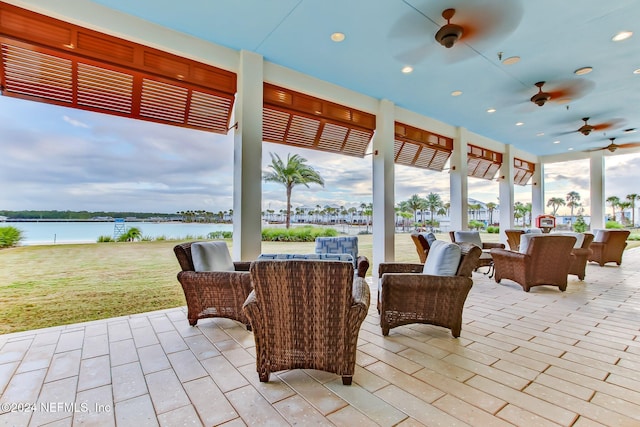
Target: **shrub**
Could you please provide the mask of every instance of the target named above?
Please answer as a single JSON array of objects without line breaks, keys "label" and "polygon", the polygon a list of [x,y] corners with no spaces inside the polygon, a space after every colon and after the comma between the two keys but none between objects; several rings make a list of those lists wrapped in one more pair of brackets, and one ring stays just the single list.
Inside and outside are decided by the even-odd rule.
[{"label": "shrub", "polygon": [[113,242],[114,240],[111,236],[107,235],[101,235],[103,236],[99,236],[97,240],[98,243],[109,242]]},{"label": "shrub", "polygon": [[22,230],[12,226],[4,226],[0,228],[0,248],[4,248],[16,246],[19,242],[23,239]]},{"label": "shrub", "polygon": [[623,225],[615,221],[607,221],[605,225],[605,228],[608,229],[622,229],[623,227]]},{"label": "shrub", "polygon": [[131,227],[127,229],[126,233],[123,234],[118,237],[118,241],[121,242],[127,242],[139,240],[142,238],[142,233],[140,229],[136,227]]},{"label": "shrub", "polygon": [[490,233],[495,234],[499,234],[499,227],[495,226],[488,226],[487,228],[487,232]]},{"label": "shrub", "polygon": [[208,233],[207,238],[210,239],[229,239],[233,237],[233,232],[229,231],[216,231]]},{"label": "shrub", "polygon": [[332,228],[325,228],[309,226],[305,226],[301,227],[296,227],[288,229],[284,228],[264,228],[262,231],[262,241],[302,242],[314,242],[316,237],[333,237],[338,235],[338,232]]},{"label": "shrub", "polygon": [[477,230],[481,229],[484,225],[484,223],[480,221],[475,220],[471,220],[470,222],[469,220],[468,226],[470,230]]},{"label": "shrub", "polygon": [[582,215],[578,215],[574,224],[573,223],[573,228],[575,232],[584,233],[587,229],[587,225]]}]

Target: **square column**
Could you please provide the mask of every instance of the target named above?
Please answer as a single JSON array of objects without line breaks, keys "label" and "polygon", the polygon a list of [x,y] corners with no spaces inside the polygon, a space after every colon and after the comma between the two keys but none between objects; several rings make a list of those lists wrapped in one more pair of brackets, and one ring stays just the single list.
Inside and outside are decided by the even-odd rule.
[{"label": "square column", "polygon": [[544,166],[541,162],[535,165],[535,170],[531,179],[532,208],[532,218],[535,219],[539,215],[543,215],[545,212],[544,187]]},{"label": "square column", "polygon": [[249,261],[257,258],[261,251],[262,157],[263,76],[263,56],[244,50],[240,52],[240,60],[238,76],[238,88],[235,109],[235,119],[238,125],[234,134],[234,163],[233,214],[233,259],[237,261]]},{"label": "square column", "polygon": [[468,188],[467,145],[468,138],[466,129],[458,127],[456,136],[453,139],[453,151],[450,158],[450,226],[452,230],[466,230],[468,227]]},{"label": "square column", "polygon": [[590,153],[590,206],[591,210],[590,215],[590,230],[605,228],[605,213],[604,209],[606,200],[604,191],[605,187],[604,176],[604,158],[602,149]]},{"label": "square column", "polygon": [[378,265],[382,262],[389,262],[395,260],[394,246],[395,242],[395,184],[394,151],[395,123],[394,104],[387,100],[380,100],[376,122],[376,129],[373,140],[372,171],[373,203],[373,245],[372,276],[377,279]]},{"label": "square column", "polygon": [[504,176],[499,185],[499,206],[500,212],[499,216],[500,230],[501,230],[500,237],[502,243],[506,243],[506,236],[503,231],[514,227],[514,186],[513,182],[514,174],[514,156],[510,145],[505,145],[505,150],[503,154],[503,161],[500,170],[500,176]]}]

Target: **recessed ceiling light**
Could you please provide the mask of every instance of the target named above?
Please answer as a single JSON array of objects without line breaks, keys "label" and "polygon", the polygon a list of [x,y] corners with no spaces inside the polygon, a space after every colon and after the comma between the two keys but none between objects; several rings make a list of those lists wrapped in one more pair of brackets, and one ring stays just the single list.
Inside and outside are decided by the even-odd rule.
[{"label": "recessed ceiling light", "polygon": [[539,137],[541,136],[544,136],[545,135],[544,132],[540,132],[535,135]]},{"label": "recessed ceiling light", "polygon": [[519,62],[521,58],[518,56],[514,56],[506,58],[501,62],[505,65],[511,65]]},{"label": "recessed ceiling light", "polygon": [[518,122],[514,125],[519,126],[521,126],[525,124],[522,122]]},{"label": "recessed ceiling light", "polygon": [[553,141],[554,144],[558,144],[561,142],[558,140]]},{"label": "recessed ceiling light", "polygon": [[631,31],[621,31],[612,37],[612,41],[616,42],[625,40],[629,38],[633,35],[633,32]]},{"label": "recessed ceiling light", "polygon": [[489,108],[488,110],[487,108],[487,113],[492,113],[496,112],[496,109],[494,108]]},{"label": "recessed ceiling light", "polygon": [[458,96],[462,95],[463,92],[459,90],[457,90],[452,92],[451,91],[451,96]]},{"label": "recessed ceiling light", "polygon": [[413,72],[413,67],[409,66],[404,66],[401,71],[406,74]]},{"label": "recessed ceiling light", "polygon": [[345,34],[340,32],[336,32],[331,34],[331,40],[333,40],[335,42],[342,42],[345,38]]},{"label": "recessed ceiling light", "polygon": [[573,148],[571,147],[567,149],[569,150],[567,151],[573,151]]},{"label": "recessed ceiling light", "polygon": [[640,74],[640,69],[637,69],[632,72],[635,74]]},{"label": "recessed ceiling light", "polygon": [[589,73],[593,71],[593,68],[591,67],[581,67],[583,68],[576,69],[574,72],[574,74],[579,75],[584,75]]}]

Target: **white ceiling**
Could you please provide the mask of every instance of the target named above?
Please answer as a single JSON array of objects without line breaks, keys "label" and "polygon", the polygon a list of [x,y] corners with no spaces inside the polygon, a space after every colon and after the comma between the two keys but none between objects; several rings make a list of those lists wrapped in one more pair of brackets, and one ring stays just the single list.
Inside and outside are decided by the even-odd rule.
[{"label": "white ceiling", "polygon": [[[640,142],[640,133],[623,133],[624,129],[640,127],[640,75],[632,72],[640,67],[640,0],[327,0],[94,0],[99,4],[202,39],[235,49],[245,49],[262,55],[266,60],[376,98],[391,100],[399,106],[541,156],[588,150],[607,146],[609,137],[616,137],[616,143]],[[449,50],[437,44],[433,35],[445,22],[440,13],[450,7],[457,9],[452,22],[461,24],[471,34]],[[537,107],[528,99],[538,91],[533,84],[546,80],[545,91],[574,85],[582,90],[567,103],[548,102],[544,107]],[[584,136],[575,131],[583,124],[581,117],[590,117],[590,125],[617,122],[611,128]],[[634,31],[634,36],[622,42],[614,42],[610,39],[621,30]],[[514,65],[504,65],[499,58],[500,51],[503,58],[518,56],[522,59]],[[331,41],[330,34],[342,31],[347,37],[341,44]],[[593,72],[584,76],[576,76],[573,71],[584,66],[593,67]],[[412,74],[403,74],[400,70],[408,64],[415,68]],[[451,91],[463,91],[461,96],[451,97]],[[486,113],[487,108],[496,108],[495,114]]]}]

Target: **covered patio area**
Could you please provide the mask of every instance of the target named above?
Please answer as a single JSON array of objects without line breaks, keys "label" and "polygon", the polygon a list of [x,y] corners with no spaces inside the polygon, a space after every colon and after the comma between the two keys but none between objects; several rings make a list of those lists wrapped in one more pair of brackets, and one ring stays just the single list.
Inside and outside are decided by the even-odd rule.
[{"label": "covered patio area", "polygon": [[[121,426],[173,425],[400,425],[637,426],[640,422],[640,316],[639,312],[640,248],[625,251],[622,266],[588,264],[584,283],[569,275],[568,291],[561,293],[554,287],[539,286],[526,294],[516,283],[505,280],[499,285],[481,273],[474,273],[474,284],[465,306],[461,338],[453,339],[447,329],[424,325],[411,325],[393,329],[388,337],[382,337],[374,302],[360,332],[354,384],[345,387],[338,376],[317,371],[292,370],[273,374],[269,383],[260,383],[255,368],[253,335],[237,323],[223,319],[204,319],[195,327],[188,326],[185,307],[0,336],[0,426],[80,425]],[[372,298],[376,298],[377,284],[372,283]]]}]

